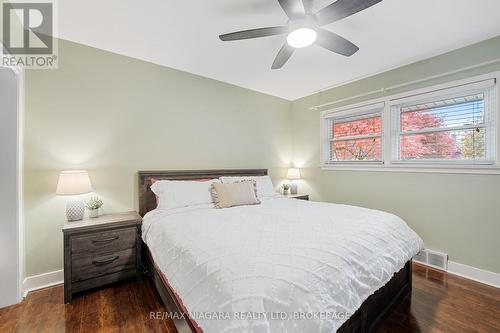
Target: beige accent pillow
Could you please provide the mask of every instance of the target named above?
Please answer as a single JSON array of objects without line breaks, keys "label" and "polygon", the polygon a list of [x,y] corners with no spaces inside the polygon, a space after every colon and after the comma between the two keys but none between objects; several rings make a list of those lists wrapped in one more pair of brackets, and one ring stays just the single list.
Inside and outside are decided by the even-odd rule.
[{"label": "beige accent pillow", "polygon": [[254,180],[247,180],[243,181],[225,184],[215,183],[211,184],[211,192],[215,208],[221,209],[222,208],[227,208],[235,206],[260,204],[257,194],[256,181]]}]

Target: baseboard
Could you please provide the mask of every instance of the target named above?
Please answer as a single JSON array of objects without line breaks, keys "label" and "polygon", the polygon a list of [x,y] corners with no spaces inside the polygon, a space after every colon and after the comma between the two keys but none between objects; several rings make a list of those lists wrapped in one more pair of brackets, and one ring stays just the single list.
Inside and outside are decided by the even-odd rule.
[{"label": "baseboard", "polygon": [[41,289],[63,283],[64,277],[63,270],[58,270],[56,271],[50,272],[28,277],[24,279],[23,284],[23,297],[27,296],[28,292],[36,290]]},{"label": "baseboard", "polygon": [[[463,277],[469,279],[489,285],[500,288],[500,274],[480,269],[452,261],[448,261],[448,273],[458,275]],[[28,292],[64,283],[64,277],[63,270],[58,270],[56,271],[50,272],[25,278],[23,282],[23,297],[27,296]],[[420,263],[418,263],[424,265],[426,264]]]},{"label": "baseboard", "polygon": [[500,274],[480,269],[452,261],[448,261],[448,271],[449,273],[457,275],[479,282],[499,288],[500,288]]}]

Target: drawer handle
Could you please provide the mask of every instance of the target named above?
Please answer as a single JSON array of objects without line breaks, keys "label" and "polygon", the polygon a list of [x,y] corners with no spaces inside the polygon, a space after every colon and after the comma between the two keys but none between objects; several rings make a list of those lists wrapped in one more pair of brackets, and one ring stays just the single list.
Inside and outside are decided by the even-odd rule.
[{"label": "drawer handle", "polygon": [[119,239],[119,236],[116,236],[107,238],[99,239],[95,239],[91,241],[94,243],[102,243],[109,242]]},{"label": "drawer handle", "polygon": [[118,259],[119,259],[119,256],[116,256],[111,258],[102,260],[94,260],[91,262],[95,265],[102,265],[107,264],[113,262]]}]

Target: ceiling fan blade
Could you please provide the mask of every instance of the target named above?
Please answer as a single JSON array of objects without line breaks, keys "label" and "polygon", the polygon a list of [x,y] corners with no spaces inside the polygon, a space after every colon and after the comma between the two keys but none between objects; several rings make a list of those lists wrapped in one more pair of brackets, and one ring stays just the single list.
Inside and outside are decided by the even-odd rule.
[{"label": "ceiling fan blade", "polygon": [[359,50],[359,47],[354,44],[346,39],[334,33],[327,30],[321,29],[317,29],[318,36],[316,41],[316,45],[317,44],[326,49],[339,54],[346,56],[351,56]]},{"label": "ceiling fan blade", "polygon": [[368,8],[382,1],[383,0],[338,0],[322,9],[316,14],[316,18],[317,22],[320,26],[332,23],[354,14],[358,12]]},{"label": "ceiling fan blade", "polygon": [[287,42],[285,42],[284,46],[281,48],[276,57],[273,63],[271,68],[274,70],[275,69],[279,69],[283,67],[284,65],[290,58],[294,52],[295,49],[293,47],[289,46]]},{"label": "ceiling fan blade", "polygon": [[313,0],[302,0],[303,6],[306,14],[308,14],[312,13],[313,7]]},{"label": "ceiling fan blade", "polygon": [[304,17],[305,15],[304,3],[300,0],[278,0],[279,3],[282,8],[286,14],[290,19],[295,19]]},{"label": "ceiling fan blade", "polygon": [[242,40],[247,39],[264,37],[284,34],[288,32],[288,28],[284,26],[279,27],[270,27],[253,29],[241,31],[220,35],[219,38],[223,41],[227,41]]}]

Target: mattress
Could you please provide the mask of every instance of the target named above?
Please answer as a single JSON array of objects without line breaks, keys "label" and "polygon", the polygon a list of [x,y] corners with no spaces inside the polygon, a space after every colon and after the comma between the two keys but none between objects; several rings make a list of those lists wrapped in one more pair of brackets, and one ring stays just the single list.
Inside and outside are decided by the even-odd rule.
[{"label": "mattress", "polygon": [[202,205],[170,210],[153,210],[144,216],[142,240],[148,245],[154,260],[193,319],[205,333],[234,332],[335,332],[361,305],[369,296],[388,282],[423,246],[422,240],[401,218],[385,212],[340,204],[313,202],[276,197],[263,200],[260,205],[235,207],[226,209],[214,209],[212,205]]}]

